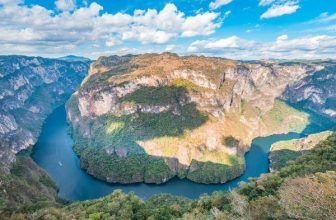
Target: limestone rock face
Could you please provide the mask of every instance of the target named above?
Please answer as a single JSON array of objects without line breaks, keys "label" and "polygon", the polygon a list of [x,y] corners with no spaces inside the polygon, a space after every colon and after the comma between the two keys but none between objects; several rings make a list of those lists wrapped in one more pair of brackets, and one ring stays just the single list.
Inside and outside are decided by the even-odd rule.
[{"label": "limestone rock face", "polygon": [[331,62],[322,62],[315,64],[317,70],[311,74],[309,74],[289,86],[283,95],[283,98],[291,103],[300,105],[304,108],[327,117],[333,121],[336,121],[336,62],[329,61]]},{"label": "limestone rock face", "polygon": [[[222,183],[241,175],[244,169],[244,155],[254,137],[292,131],[301,132],[308,123],[308,114],[297,110],[287,104],[287,100],[295,102],[297,83],[307,85],[308,78],[316,77],[328,65],[321,63],[245,62],[217,58],[197,57],[180,57],[174,54],[165,53],[120,57],[115,56],[99,58],[97,62],[92,64],[88,75],[77,92],[73,94],[67,105],[68,119],[73,128],[74,138],[76,142],[75,149],[81,158],[82,166],[91,174],[106,181],[127,183],[134,182],[163,182],[175,176],[205,183]],[[332,91],[323,91],[315,86],[310,94],[321,94],[328,93],[327,97],[336,97]],[[321,74],[326,78],[332,78],[336,75],[331,71],[329,75]],[[317,99],[303,94],[302,99]],[[324,112],[329,111],[327,115],[333,115],[328,107]]]},{"label": "limestone rock face", "polygon": [[54,108],[63,103],[75,90],[88,71],[89,66],[89,62],[69,62],[53,59],[46,59],[38,57],[12,56],[0,56],[0,152],[0,170],[7,172],[15,158],[16,153],[33,145],[36,141],[39,134],[42,123],[47,116]]}]

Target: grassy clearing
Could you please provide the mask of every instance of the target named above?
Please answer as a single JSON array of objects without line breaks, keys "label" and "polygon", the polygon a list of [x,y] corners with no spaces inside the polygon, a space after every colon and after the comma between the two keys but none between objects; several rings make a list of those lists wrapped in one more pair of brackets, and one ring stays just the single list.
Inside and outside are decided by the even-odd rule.
[{"label": "grassy clearing", "polygon": [[273,108],[267,114],[262,117],[263,120],[268,127],[275,130],[276,128],[281,127],[288,127],[288,131],[294,132],[298,132],[299,133],[303,131],[308,124],[309,122],[309,115],[306,113],[298,110],[290,106],[284,102],[279,100],[275,100]]}]

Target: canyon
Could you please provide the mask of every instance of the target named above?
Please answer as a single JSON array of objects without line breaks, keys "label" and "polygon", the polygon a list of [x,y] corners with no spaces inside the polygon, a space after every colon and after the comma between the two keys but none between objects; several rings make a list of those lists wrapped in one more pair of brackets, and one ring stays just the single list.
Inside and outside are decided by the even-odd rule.
[{"label": "canyon", "polygon": [[308,112],[311,111],[332,121],[336,119],[334,103],[336,94],[334,86],[336,82],[334,62],[318,61],[302,62],[250,61],[237,61],[220,58],[190,56],[184,57],[169,53],[154,54],[102,57],[92,64],[88,74],[81,86],[72,96],[66,105],[68,121],[72,127],[72,134],[75,141],[74,149],[80,158],[82,168],[92,175],[102,180],[113,183],[163,183],[174,177],[185,178],[201,183],[224,183],[241,175],[245,168],[244,155],[255,137],[292,132],[303,132],[313,119]]},{"label": "canyon", "polygon": [[0,103],[1,107],[0,112],[0,170],[4,172],[8,173],[16,157],[15,156],[18,152],[31,147],[36,143],[42,125],[47,116],[58,106],[64,103],[75,90],[87,73],[89,66],[89,62],[69,62],[56,59],[50,59],[38,57],[12,56],[0,56]]},{"label": "canyon", "polygon": [[[0,218],[25,218],[58,219],[132,217],[156,218],[167,215],[171,218],[210,217],[246,217],[247,212],[236,213],[238,199],[243,209],[248,207],[252,216],[262,211],[255,206],[260,205],[269,211],[286,216],[292,216],[292,211],[280,202],[290,203],[293,187],[302,182],[328,188],[320,198],[326,205],[310,214],[315,214],[322,208],[325,217],[334,215],[327,205],[334,203],[328,198],[334,180],[335,120],[335,105],[336,63],[332,61],[238,61],[219,58],[188,56],[184,57],[169,53],[153,54],[101,57],[94,63],[82,57],[69,56],[58,59],[18,56],[0,56],[0,160]],[[91,198],[105,191],[105,195],[116,188],[133,189],[151,197],[145,201],[137,196],[118,191],[97,200],[67,204],[59,198],[59,182],[55,183],[31,158],[35,158],[36,150],[41,154],[50,151],[61,155],[71,153],[69,160],[75,162],[74,167],[70,167],[60,159],[51,155],[41,156],[46,160],[41,167],[51,166],[69,170],[61,173],[74,179],[89,181],[77,185],[81,191],[89,187],[102,186],[96,190],[86,190]],[[187,192],[188,197],[197,198],[201,192],[222,191],[193,200],[167,194],[154,194],[153,185],[149,184],[120,186],[101,182],[91,176],[109,183],[164,183],[160,189],[178,195],[183,195],[174,186],[195,187],[196,195]],[[63,114],[65,101],[67,118],[74,143],[73,152],[65,121],[60,121],[57,114]],[[62,189],[67,191],[70,199],[88,199],[84,192],[71,192],[72,185]],[[247,180],[268,171],[267,150],[271,145],[270,168],[272,172],[255,179]],[[46,123],[47,133],[40,134],[46,119],[54,111],[56,116]],[[49,144],[46,150],[39,150],[41,144]],[[191,180],[195,183],[178,180],[174,177]],[[218,183],[210,186],[196,183]],[[92,176],[77,171],[81,168]],[[38,138],[42,142],[32,148]],[[53,130],[58,123],[61,131]],[[57,144],[65,142],[64,146],[58,148]],[[327,127],[332,130],[319,133]],[[225,190],[237,187],[231,193]],[[76,179],[74,172],[82,178]],[[239,184],[240,180],[249,182]]]}]

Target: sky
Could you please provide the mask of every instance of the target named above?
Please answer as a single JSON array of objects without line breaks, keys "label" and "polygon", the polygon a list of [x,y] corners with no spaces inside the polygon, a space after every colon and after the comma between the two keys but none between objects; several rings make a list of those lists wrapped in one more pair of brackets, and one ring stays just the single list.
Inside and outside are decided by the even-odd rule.
[{"label": "sky", "polygon": [[19,54],[34,56],[57,57],[71,54],[88,57],[94,59],[100,56],[150,53],[174,52],[183,55],[199,55],[223,57],[243,60],[266,59],[336,59],[336,0],[163,0],[0,0],[0,55]]}]

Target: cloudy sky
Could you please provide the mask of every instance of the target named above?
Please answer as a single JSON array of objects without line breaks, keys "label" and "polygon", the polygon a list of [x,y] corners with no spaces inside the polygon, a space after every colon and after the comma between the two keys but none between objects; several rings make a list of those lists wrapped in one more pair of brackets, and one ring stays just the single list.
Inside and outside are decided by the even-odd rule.
[{"label": "cloudy sky", "polygon": [[336,59],[336,0],[0,0],[0,54],[18,54],[55,57],[72,54],[95,58],[101,55],[158,52],[170,51],[183,55],[194,54],[225,57],[237,59],[258,59],[279,58],[300,59],[331,58]]}]

